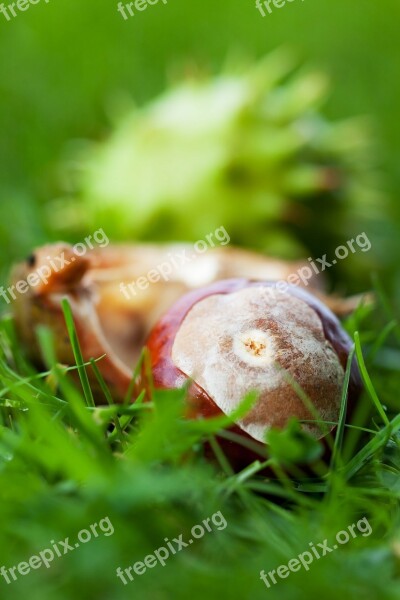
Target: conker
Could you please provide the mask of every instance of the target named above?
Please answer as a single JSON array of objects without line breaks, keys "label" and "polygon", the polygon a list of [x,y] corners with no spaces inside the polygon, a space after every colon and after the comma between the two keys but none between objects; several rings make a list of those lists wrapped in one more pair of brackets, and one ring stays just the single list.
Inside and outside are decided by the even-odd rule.
[{"label": "conker", "polygon": [[[208,417],[232,413],[249,391],[258,391],[258,400],[249,413],[237,423],[233,431],[262,445],[269,427],[283,428],[291,416],[302,420],[316,420],[293,386],[293,380],[299,385],[312,402],[321,420],[334,423],[338,421],[346,364],[352,344],[337,318],[319,299],[295,286],[287,286],[282,292],[275,282],[234,279],[222,281],[186,294],[161,319],[151,333],[147,343],[151,359],[154,387],[167,389],[180,388],[189,380],[193,381],[189,388],[189,414],[193,417]],[[235,465],[240,468],[256,457],[244,447],[223,441],[224,450]],[[355,362],[351,369],[348,402],[353,404],[362,388],[357,366]],[[301,426],[319,440],[325,434],[318,424],[306,423]]]}]

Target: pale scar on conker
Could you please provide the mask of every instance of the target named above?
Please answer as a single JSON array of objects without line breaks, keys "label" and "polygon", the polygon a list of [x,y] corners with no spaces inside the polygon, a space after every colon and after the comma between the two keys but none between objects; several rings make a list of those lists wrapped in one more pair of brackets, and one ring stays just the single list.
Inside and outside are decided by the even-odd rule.
[{"label": "pale scar on conker", "polygon": [[[251,411],[236,424],[240,432],[258,442],[264,442],[267,430],[272,427],[283,428],[291,416],[305,421],[316,420],[315,412],[323,422],[338,423],[346,364],[352,343],[335,316],[315,297],[293,286],[286,292],[281,292],[272,283],[241,280],[223,281],[186,295],[160,321],[149,338],[148,345],[152,361],[155,386],[167,388],[180,387],[186,379],[194,381],[190,393],[195,416],[207,416],[232,413],[249,391],[257,391],[258,399]],[[358,368],[353,364],[349,389],[349,400],[354,399],[360,390]],[[301,425],[316,438],[323,437],[323,429],[316,422]],[[298,391],[299,385],[316,410],[313,415]]]}]

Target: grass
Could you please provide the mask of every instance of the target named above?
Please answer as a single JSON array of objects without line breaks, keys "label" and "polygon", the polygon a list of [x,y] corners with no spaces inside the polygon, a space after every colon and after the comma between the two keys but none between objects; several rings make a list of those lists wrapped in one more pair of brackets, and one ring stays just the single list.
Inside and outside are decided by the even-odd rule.
[{"label": "grass", "polygon": [[[63,305],[77,364],[73,370],[56,364],[51,333],[41,328],[38,334],[47,371],[38,374],[26,361],[17,340],[10,317],[0,323],[0,514],[2,523],[0,566],[11,567],[50,547],[50,540],[76,539],[77,533],[108,516],[115,530],[113,536],[101,536],[54,561],[48,569],[40,567],[9,585],[0,577],[0,598],[42,600],[84,598],[101,600],[185,598],[266,598],[336,598],[344,593],[349,598],[398,598],[400,593],[399,566],[400,423],[396,397],[387,403],[388,389],[399,389],[400,368],[380,368],[380,357],[389,351],[400,357],[400,349],[392,317],[385,329],[388,301],[384,309],[361,307],[345,324],[355,340],[355,349],[366,391],[351,425],[344,422],[347,374],[339,423],[329,467],[321,470],[319,445],[303,434],[293,422],[285,431],[271,435],[268,458],[261,458],[241,472],[235,474],[219,446],[216,433],[229,438],[229,418],[190,422],[182,418],[185,391],[153,392],[152,402],[144,402],[142,393],[135,404],[115,404],[98,370],[99,360],[84,365],[68,305]],[[117,567],[127,568],[175,537],[190,538],[190,528],[220,510],[229,524],[224,530],[214,531],[160,565],[140,576],[126,586],[115,576]],[[358,536],[325,557],[267,589],[258,573],[277,568],[326,538],[331,543],[337,533],[366,516],[373,529],[371,536]],[[85,370],[94,369],[104,396],[104,405],[95,407]],[[204,442],[209,441],[217,459],[214,464],[204,458]],[[79,371],[81,389],[71,379],[71,370]],[[303,474],[299,462],[309,461],[309,473]],[[267,464],[275,474],[268,478],[261,474]],[[240,410],[247,410],[254,398],[248,397]]]}]

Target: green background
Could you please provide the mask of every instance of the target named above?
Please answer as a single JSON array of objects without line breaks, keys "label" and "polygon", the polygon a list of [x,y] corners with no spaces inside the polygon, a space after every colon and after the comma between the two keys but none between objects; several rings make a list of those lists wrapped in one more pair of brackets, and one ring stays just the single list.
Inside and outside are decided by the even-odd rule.
[{"label": "green background", "polygon": [[61,164],[81,139],[102,139],[112,127],[111,118],[130,97],[140,104],[163,90],[169,79],[196,65],[215,73],[230,59],[239,56],[256,58],[281,45],[293,46],[301,59],[328,72],[333,82],[331,96],[325,111],[331,118],[342,118],[355,115],[371,115],[380,142],[379,159],[384,176],[383,181],[393,200],[393,219],[397,220],[399,214],[394,194],[400,182],[400,171],[396,156],[400,124],[396,114],[400,92],[398,39],[399,3],[395,0],[384,0],[378,3],[373,0],[296,0],[262,18],[253,0],[237,2],[202,0],[170,0],[166,6],[161,2],[125,21],[117,11],[117,2],[62,0],[41,1],[8,22],[0,14],[0,50],[2,61],[0,76],[0,167],[2,175],[0,237],[3,274],[10,259],[21,258],[33,245],[58,236],[44,229],[41,209],[44,202],[61,194]]}]

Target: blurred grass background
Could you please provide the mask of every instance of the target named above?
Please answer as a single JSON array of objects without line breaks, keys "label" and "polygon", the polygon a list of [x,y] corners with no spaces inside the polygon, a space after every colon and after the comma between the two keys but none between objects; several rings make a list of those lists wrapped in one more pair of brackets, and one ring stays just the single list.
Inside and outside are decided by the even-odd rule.
[{"label": "blurred grass background", "polygon": [[[0,81],[0,150],[1,190],[0,227],[1,271],[4,277],[9,262],[24,255],[34,245],[58,236],[47,229],[42,214],[43,204],[60,193],[60,166],[74,139],[102,139],[111,129],[110,115],[123,105],[127,96],[142,104],[162,91],[171,75],[197,65],[216,73],[229,57],[240,56],[256,58],[283,44],[294,47],[304,62],[326,70],[333,82],[331,97],[325,111],[328,117],[337,119],[355,115],[372,115],[381,144],[379,159],[384,176],[383,180],[392,200],[390,220],[398,223],[400,213],[395,192],[400,183],[400,169],[396,156],[400,130],[397,108],[400,91],[397,23],[400,16],[400,7],[396,0],[384,0],[378,4],[371,0],[355,0],[350,4],[344,0],[298,0],[262,18],[252,1],[214,3],[209,0],[170,0],[167,5],[160,3],[125,21],[117,11],[117,2],[98,3],[93,0],[80,3],[75,0],[52,0],[47,4],[42,2],[8,22],[0,15],[0,50],[3,57]],[[380,258],[394,268],[393,259],[399,252],[398,227],[377,233],[386,238],[385,255]]]}]

